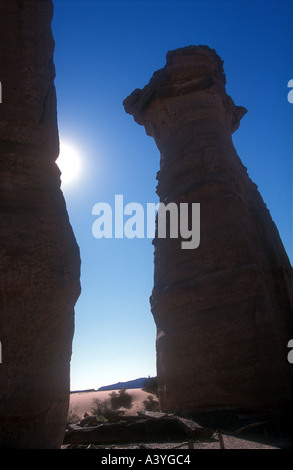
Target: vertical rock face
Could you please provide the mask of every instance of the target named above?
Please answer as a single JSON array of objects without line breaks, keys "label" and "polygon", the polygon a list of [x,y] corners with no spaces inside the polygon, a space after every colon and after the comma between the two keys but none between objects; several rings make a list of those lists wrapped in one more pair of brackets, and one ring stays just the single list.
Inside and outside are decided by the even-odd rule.
[{"label": "vertical rock face", "polygon": [[201,244],[195,249],[181,249],[181,238],[155,238],[155,263],[154,286],[151,298],[151,308],[157,327],[157,368],[161,408],[165,411],[181,411],[193,412],[224,409],[250,411],[275,409],[293,401],[292,366],[287,362],[288,340],[293,337],[293,321],[292,270],[275,225],[255,185],[250,179],[233,146],[232,133],[237,129],[246,109],[235,105],[224,89],[226,81],[221,60],[214,51],[205,46],[190,46],[167,53],[166,66],[155,73],[146,88],[135,90],[124,102],[125,111],[132,114],[137,123],[145,126],[147,134],[153,137],[161,154],[157,191],[162,203],[200,203]]},{"label": "vertical rock face", "polygon": [[51,0],[34,1],[9,0],[0,2],[0,80],[2,84],[2,102],[0,109],[0,337],[2,348],[2,361],[0,368],[0,448],[55,448],[60,446],[64,433],[68,408],[70,385],[69,380],[71,351],[74,326],[74,306],[80,292],[79,274],[80,270],[79,250],[70,225],[63,196],[60,187],[60,173],[55,163],[59,149],[54,81],[55,74],[53,62],[54,43],[51,30],[53,8]]}]

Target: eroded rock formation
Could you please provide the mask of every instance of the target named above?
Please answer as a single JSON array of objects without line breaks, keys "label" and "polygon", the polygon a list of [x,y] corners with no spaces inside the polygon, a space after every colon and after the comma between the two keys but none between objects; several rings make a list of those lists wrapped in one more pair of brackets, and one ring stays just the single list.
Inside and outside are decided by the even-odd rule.
[{"label": "eroded rock formation", "polygon": [[54,81],[55,74],[53,62],[54,43],[51,31],[53,8],[51,0],[34,1],[9,0],[0,2],[0,80],[2,84],[2,102],[0,108],[0,339],[2,346],[2,361],[0,368],[0,448],[55,448],[61,445],[65,429],[69,398],[69,372],[74,324],[74,306],[80,292],[79,274],[80,268],[79,250],[70,225],[63,196],[60,187],[60,172],[55,163],[59,150]]},{"label": "eroded rock formation", "polygon": [[160,403],[162,411],[189,412],[226,409],[248,411],[275,409],[292,402],[293,393],[292,382],[293,369],[287,360],[287,342],[293,335],[293,322],[292,269],[276,228],[256,186],[250,179],[233,146],[232,133],[237,129],[246,109],[236,105],[224,89],[226,81],[222,61],[215,51],[205,46],[191,46],[168,52],[165,67],[154,74],[149,83],[142,89],[136,89],[124,102],[124,107],[155,141],[161,155],[157,189],[160,201],[164,203],[175,202],[200,203],[201,244],[195,249],[182,249],[180,238],[155,238],[155,270],[151,306],[157,329],[157,367]]}]

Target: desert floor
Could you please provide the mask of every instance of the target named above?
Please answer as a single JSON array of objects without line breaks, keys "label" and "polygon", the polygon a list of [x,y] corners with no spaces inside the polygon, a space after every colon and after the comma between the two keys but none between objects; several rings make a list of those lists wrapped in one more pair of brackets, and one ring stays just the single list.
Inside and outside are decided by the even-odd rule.
[{"label": "desert floor", "polygon": [[[283,439],[279,440],[271,439],[271,436],[253,438],[252,436],[230,436],[226,434],[222,434],[224,449],[268,449],[293,448],[293,442],[292,447],[286,438],[284,446]],[[71,393],[70,398],[70,411],[75,413],[82,419],[85,413],[92,414],[91,411],[94,399],[104,400],[108,398],[111,391],[85,391],[83,392],[79,392]],[[128,389],[126,392],[132,396],[132,405],[131,409],[126,411],[127,414],[132,415],[136,415],[137,411],[144,410],[143,402],[150,394],[140,389]],[[146,448],[166,449],[183,448],[188,448],[188,443],[185,444],[173,442],[175,443],[160,443],[146,444]],[[194,449],[220,449],[220,443],[217,438],[210,442],[193,442]],[[122,446],[114,446],[111,448],[137,448],[130,445]]]},{"label": "desert floor", "polygon": [[[91,409],[93,405],[93,400],[98,399],[102,401],[108,399],[109,394],[113,391],[97,391],[81,392],[71,393],[70,398],[70,410],[82,418],[85,412],[91,415]],[[144,410],[143,400],[144,402],[150,394],[140,389],[127,389],[127,393],[132,396],[132,405],[131,409],[126,411],[126,415],[127,414],[135,415],[139,410]],[[114,391],[118,394],[118,389]]]}]

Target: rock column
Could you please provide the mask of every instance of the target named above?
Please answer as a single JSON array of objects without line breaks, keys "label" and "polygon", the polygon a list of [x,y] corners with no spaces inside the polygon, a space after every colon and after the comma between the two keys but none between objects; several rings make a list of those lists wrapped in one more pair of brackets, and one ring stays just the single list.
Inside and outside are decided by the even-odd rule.
[{"label": "rock column", "polygon": [[55,163],[59,150],[54,81],[55,73],[53,61],[54,43],[51,30],[53,7],[51,0],[5,0],[0,2],[0,79],[2,86],[2,102],[0,106],[0,338],[2,349],[0,372],[0,448],[32,449],[60,447],[64,434],[68,409],[70,386],[69,378],[74,326],[74,306],[80,292],[80,263],[79,250],[69,220],[64,199],[60,187],[60,172]]},{"label": "rock column", "polygon": [[200,203],[200,245],[194,249],[181,249],[182,238],[155,238],[155,268],[151,307],[157,328],[157,369],[161,410],[176,412],[195,412],[215,410],[240,410],[246,412],[276,410],[293,401],[293,366],[287,362],[288,340],[293,337],[293,320],[292,269],[275,225],[257,187],[250,179],[233,145],[232,134],[238,127],[246,109],[236,105],[225,90],[226,81],[222,61],[215,51],[205,46],[190,46],[167,53],[166,66],[154,74],[149,83],[142,89],[136,89],[124,102],[125,111],[133,115],[137,123],[144,126],[147,134],[153,137],[160,152],[157,193],[164,205],[174,201],[179,209],[181,203]]}]

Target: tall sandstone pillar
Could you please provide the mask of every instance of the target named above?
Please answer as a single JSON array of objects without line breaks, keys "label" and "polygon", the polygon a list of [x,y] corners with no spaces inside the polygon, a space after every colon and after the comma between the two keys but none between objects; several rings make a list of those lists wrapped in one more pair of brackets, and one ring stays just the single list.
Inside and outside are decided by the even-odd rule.
[{"label": "tall sandstone pillar", "polygon": [[0,79],[2,86],[2,102],[0,106],[0,338],[2,349],[0,369],[0,448],[60,448],[64,434],[68,409],[70,386],[69,378],[74,324],[74,306],[80,292],[80,263],[79,250],[69,220],[60,186],[60,173],[55,163],[59,150],[54,81],[55,74],[53,62],[54,43],[51,31],[53,8],[51,0],[5,0],[0,2]]},{"label": "tall sandstone pillar", "polygon": [[181,239],[155,238],[155,270],[151,306],[157,329],[157,367],[160,403],[163,411],[192,412],[223,409],[249,411],[274,410],[293,401],[293,366],[287,362],[288,340],[293,337],[293,322],[292,269],[276,228],[255,184],[251,181],[233,146],[232,133],[237,129],[246,109],[236,105],[226,93],[223,63],[215,51],[205,46],[191,46],[168,52],[165,67],[154,74],[149,83],[142,89],[136,89],[124,102],[125,111],[133,115],[137,123],[145,126],[146,133],[154,138],[161,155],[157,191],[162,203],[176,202],[200,203],[201,240],[197,249],[181,249]]}]

